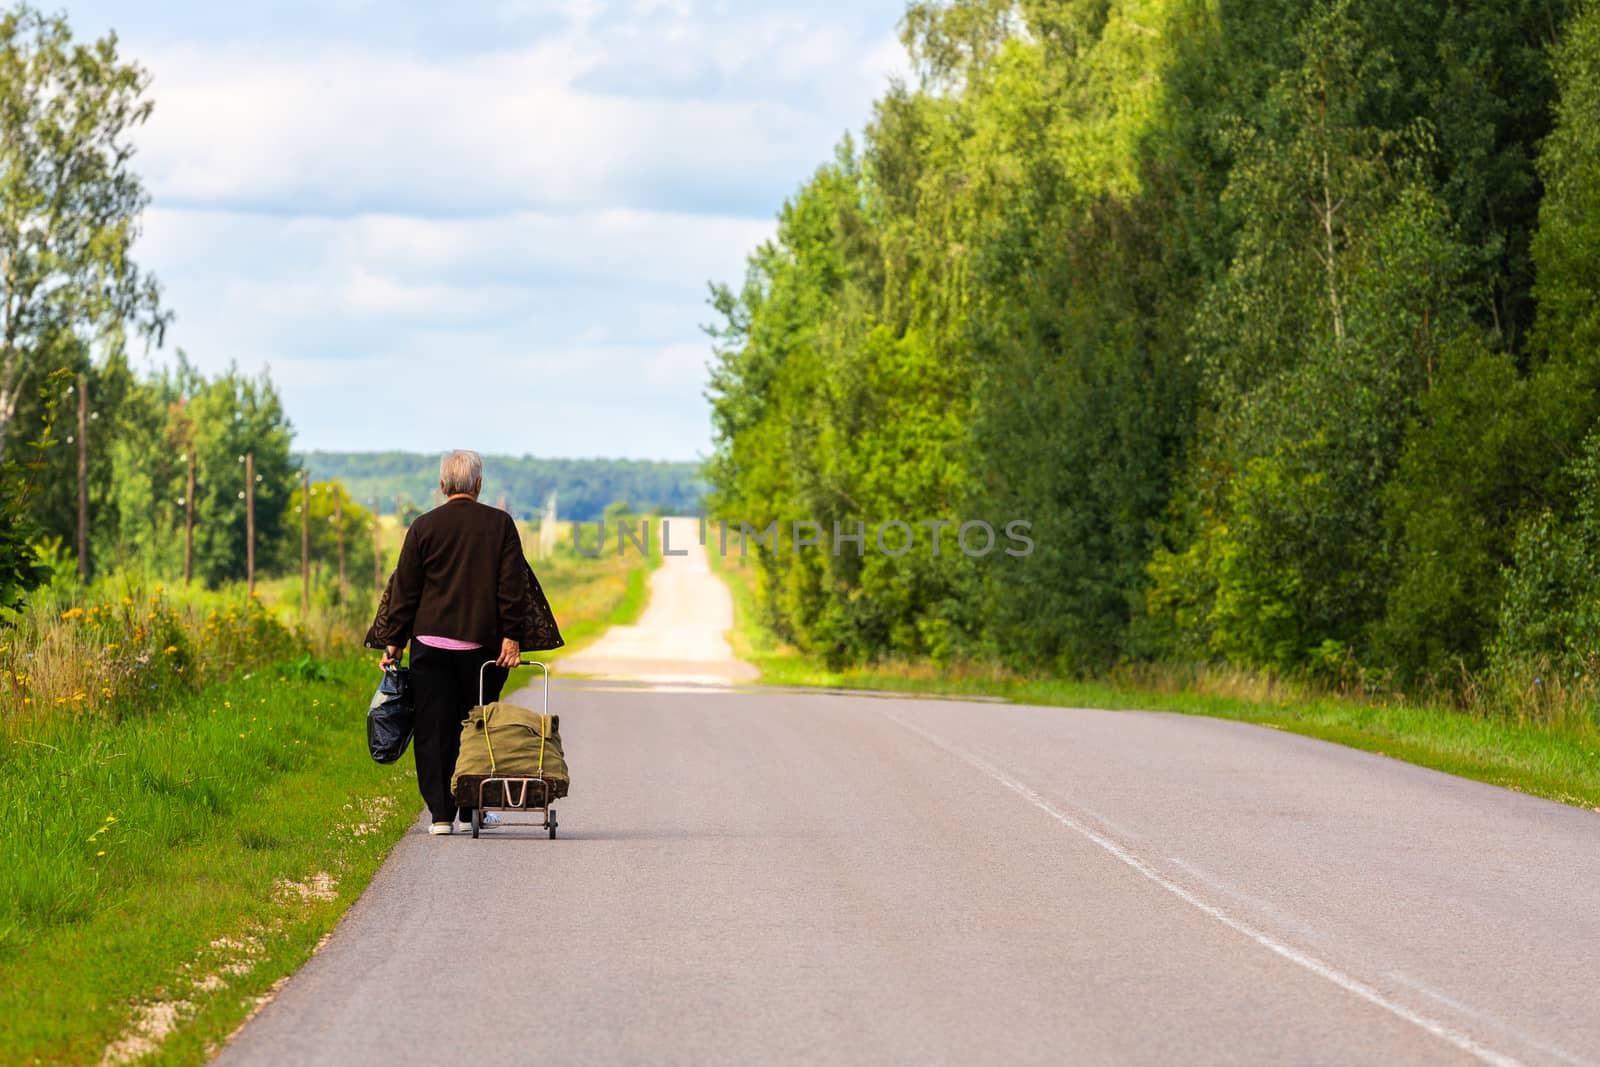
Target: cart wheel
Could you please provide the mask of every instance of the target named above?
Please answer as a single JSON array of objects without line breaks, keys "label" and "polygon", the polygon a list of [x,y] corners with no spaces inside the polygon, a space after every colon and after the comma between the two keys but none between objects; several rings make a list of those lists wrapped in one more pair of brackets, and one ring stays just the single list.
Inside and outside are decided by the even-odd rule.
[{"label": "cart wheel", "polygon": [[473,808],[471,818],[472,836],[475,840],[479,837],[482,821],[481,808]]},{"label": "cart wheel", "polygon": [[557,828],[556,812],[553,808],[547,811],[548,833],[549,839],[555,839]]}]

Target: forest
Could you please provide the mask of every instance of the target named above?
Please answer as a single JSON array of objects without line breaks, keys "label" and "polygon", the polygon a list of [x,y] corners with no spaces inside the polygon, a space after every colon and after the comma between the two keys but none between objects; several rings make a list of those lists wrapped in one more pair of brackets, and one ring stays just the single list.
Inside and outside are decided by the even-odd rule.
[{"label": "forest", "polygon": [[1592,672],[1600,633],[1600,4],[1591,0],[1246,0],[917,0],[900,27],[917,75],[876,100],[860,139],[847,138],[782,207],[775,238],[751,253],[742,283],[713,286],[712,506],[747,521],[1030,520],[1032,555],[763,553],[759,587],[765,621],[798,647],[842,666],[898,657],[986,661],[1083,677],[1131,664],[1208,664],[1449,696],[1482,687],[1570,684]]},{"label": "forest", "polygon": [[[504,496],[507,508],[520,518],[533,519],[541,515],[549,492],[556,492],[558,517],[584,522],[600,519],[608,506],[620,503],[632,511],[698,512],[706,488],[694,463],[643,460],[546,458],[484,455],[484,499],[492,504]],[[402,452],[343,453],[312,451],[296,458],[318,479],[338,480],[359,500],[370,504],[375,498],[381,513],[431,507],[437,490],[439,455]]]}]

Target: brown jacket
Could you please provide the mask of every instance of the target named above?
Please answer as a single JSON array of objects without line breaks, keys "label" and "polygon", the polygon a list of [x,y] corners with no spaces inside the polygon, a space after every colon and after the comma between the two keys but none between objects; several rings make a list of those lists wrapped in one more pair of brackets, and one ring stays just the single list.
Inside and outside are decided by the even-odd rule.
[{"label": "brown jacket", "polygon": [[417,518],[411,526],[365,642],[368,647],[404,646],[416,633],[472,641],[495,651],[503,638],[515,639],[523,650],[553,649],[564,644],[545,595],[524,556],[514,520],[504,511],[465,498],[449,501]]}]

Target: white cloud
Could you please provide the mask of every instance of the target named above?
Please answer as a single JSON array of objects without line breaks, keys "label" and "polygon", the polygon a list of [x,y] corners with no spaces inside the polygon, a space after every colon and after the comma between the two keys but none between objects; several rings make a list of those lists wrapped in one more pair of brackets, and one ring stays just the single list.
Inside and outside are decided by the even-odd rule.
[{"label": "white cloud", "polygon": [[[203,369],[271,367],[304,448],[446,448],[469,442],[485,451],[688,458],[707,452],[705,281],[739,281],[746,255],[771,235],[776,208],[825,159],[844,130],[862,125],[889,72],[905,70],[904,54],[889,34],[902,0],[881,0],[881,18],[858,4],[735,4],[722,0],[508,0],[473,12],[477,28],[451,25],[452,43],[435,47],[426,33],[308,32],[302,40],[235,29],[205,39],[180,37],[185,20],[171,19],[166,37],[141,42],[139,26],[118,18],[124,49],[151,69],[156,112],[140,136],[138,166],[155,197],[136,254],[159,276],[178,319],[168,337]],[[425,28],[436,13],[424,5],[395,15]],[[383,19],[388,8],[372,4],[359,18]]]},{"label": "white cloud", "polygon": [[[536,352],[485,349],[483,337],[418,333],[395,351],[338,365],[322,360],[287,359],[273,364],[273,375],[299,428],[296,447],[361,450],[396,448],[426,452],[466,446],[493,453],[552,455],[599,455],[688,460],[710,451],[704,411],[683,401],[700,388],[700,368],[686,378],[677,374],[682,355],[641,346],[555,348]],[[595,378],[616,380],[618,388],[593,389]]]},{"label": "white cloud", "polygon": [[890,34],[882,39],[866,56],[862,66],[862,72],[867,80],[886,88],[890,83],[895,81],[908,85],[916,85],[915,71],[910,57],[900,40],[898,34]]},{"label": "white cloud", "polygon": [[773,222],[618,209],[562,214],[515,212],[478,218],[446,218],[375,214],[347,217],[280,217],[232,212],[153,208],[147,214],[138,253],[165,278],[186,276],[194,264],[221,250],[251,249],[251,256],[233,255],[238,264],[231,277],[287,272],[284,282],[303,283],[314,273],[318,286],[346,286],[352,294],[371,293],[375,278],[435,284],[454,276],[517,288],[580,283],[690,285],[698,290],[707,279],[735,280],[746,255],[774,232]]},{"label": "white cloud", "polygon": [[[420,425],[445,425],[458,436],[471,428],[488,451],[573,450],[585,435],[615,445],[615,428],[574,417],[573,411],[633,404],[654,436],[630,437],[642,457],[647,438],[663,457],[690,458],[709,447],[702,394],[709,349],[698,327],[712,316],[704,301],[706,279],[736,279],[746,253],[771,233],[771,223],[615,210],[565,215],[523,212],[474,220],[383,215],[289,218],[195,210],[152,209],[137,254],[162,278],[177,316],[169,344],[184,347],[201,369],[215,372],[234,360],[249,371],[270,364],[305,447],[341,447],[352,438],[351,419],[361,426],[365,448],[411,448],[412,422],[369,417],[408,393],[430,412]],[[476,421],[470,411],[485,403],[504,417]],[[440,378],[465,381],[460,392],[433,387]],[[235,257],[234,269],[218,270],[218,254]]]},{"label": "white cloud", "polygon": [[811,171],[845,129],[864,120],[866,101],[883,85],[877,42],[856,42],[844,31],[795,14],[754,14],[727,22],[695,17],[687,4],[654,5],[634,23],[572,21],[563,31],[521,48],[431,57],[408,51],[334,44],[297,52],[245,43],[160,45],[139,52],[154,75],[155,112],[141,138],[141,165],[157,198],[173,203],[264,206],[343,213],[373,207],[447,214],[487,202],[503,208],[675,207],[697,211],[721,202],[739,213],[765,214]]}]

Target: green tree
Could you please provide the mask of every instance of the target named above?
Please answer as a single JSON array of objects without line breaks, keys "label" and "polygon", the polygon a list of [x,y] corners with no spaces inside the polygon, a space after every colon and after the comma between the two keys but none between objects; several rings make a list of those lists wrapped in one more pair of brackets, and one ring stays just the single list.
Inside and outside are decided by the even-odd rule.
[{"label": "green tree", "polygon": [[113,423],[114,431],[97,451],[108,455],[111,497],[101,508],[102,519],[97,522],[96,558],[116,566],[141,568],[150,573],[172,578],[182,573],[187,463],[196,430],[188,406],[205,381],[180,348],[174,366],[137,383],[122,402]]},{"label": "green tree", "polygon": [[[1391,57],[1352,16],[1347,2],[1314,9],[1295,34],[1301,62],[1275,80],[1258,123],[1234,128],[1239,154],[1223,201],[1241,221],[1234,257],[1197,321],[1196,341],[1208,375],[1210,444],[1206,478],[1196,481],[1204,524],[1184,563],[1168,553],[1159,557],[1157,571],[1171,587],[1157,591],[1156,602],[1169,607],[1197,589],[1212,598],[1210,607],[1189,606],[1186,616],[1207,619],[1207,645],[1232,658],[1261,665],[1296,666],[1357,646],[1383,609],[1392,567],[1382,493],[1394,472],[1417,396],[1429,386],[1442,346],[1467,325],[1458,297],[1462,254],[1444,209],[1428,186],[1422,164],[1432,146],[1425,127],[1388,130],[1368,123],[1370,104],[1391,89],[1395,76]],[[1206,579],[1184,576],[1185,565],[1212,568]]]},{"label": "green tree", "polygon": [[232,369],[200,386],[185,408],[193,427],[193,447],[196,455],[198,512],[195,542],[196,571],[210,585],[243,579],[247,572],[247,503],[245,491],[246,452],[253,454],[257,573],[280,570],[288,560],[289,536],[284,517],[290,498],[295,469],[289,455],[291,428],[276,391],[267,375],[251,379]]},{"label": "green tree", "polygon": [[[86,381],[88,402],[86,446],[90,572],[95,573],[127,557],[120,535],[124,506],[134,515],[147,511],[147,498],[129,498],[119,485],[115,454],[126,448],[138,431],[135,424],[145,418],[145,385],[137,380],[121,356],[113,353],[99,363],[91,362],[87,348],[79,346],[62,358],[62,375],[57,382],[60,421],[56,434],[62,446],[47,453],[39,470],[41,482],[31,510],[44,535],[60,539],[68,547],[75,546],[78,521],[78,374]],[[19,415],[31,421],[39,418],[38,401],[19,406]]]},{"label": "green tree", "polygon": [[152,105],[144,96],[149,76],[136,64],[119,60],[113,35],[87,45],[74,43],[64,16],[45,16],[23,4],[0,13],[0,310],[0,457],[12,442],[12,427],[24,398],[34,393],[43,374],[96,351],[110,358],[120,354],[129,325],[160,335],[165,323],[155,279],[139,270],[128,254],[138,234],[137,220],[149,197],[128,164],[134,151],[128,135],[148,117]]},{"label": "green tree", "polygon": [[1559,516],[1547,509],[1528,517],[1518,529],[1489,659],[1497,674],[1523,683],[1536,674],[1554,672],[1570,683],[1600,667],[1600,434],[1591,434],[1575,462],[1565,472],[1574,498],[1570,515]]},{"label": "green tree", "polygon": [[1031,519],[1037,548],[1027,561],[827,556],[761,559],[763,610],[787,638],[838,663],[891,654],[990,655],[1082,673],[1140,656],[1220,657],[1277,668],[1376,663],[1414,679],[1478,664],[1503,615],[1518,527],[1548,509],[1551,536],[1572,537],[1579,478],[1569,464],[1600,412],[1596,236],[1600,97],[1594,0],[1476,0],[1443,8],[1432,0],[1273,0],[1219,5],[1200,0],[917,0],[901,28],[920,79],[879,99],[859,152],[848,145],[785,205],[774,240],[754,253],[741,289],[715,288],[712,483],[720,510],[750,520],[966,516]]},{"label": "green tree", "polygon": [[[1534,343],[1521,352],[1477,342],[1463,345],[1444,362],[1436,388],[1423,400],[1420,425],[1410,436],[1389,502],[1400,541],[1400,573],[1379,636],[1378,651],[1386,661],[1412,677],[1440,679],[1483,668],[1491,641],[1503,650],[1524,642],[1505,643],[1507,576],[1521,574],[1534,540],[1517,535],[1524,521],[1533,521],[1563,545],[1576,484],[1568,472],[1600,410],[1600,313],[1600,275],[1592,251],[1600,241],[1600,119],[1600,70],[1594,57],[1600,45],[1600,7],[1591,2],[1580,6],[1567,24],[1552,68],[1532,80],[1560,85],[1555,127],[1540,148],[1538,167],[1546,191],[1542,199],[1525,196],[1517,211],[1538,216],[1538,233],[1530,240],[1537,271]],[[1523,23],[1539,26],[1556,20],[1543,15]],[[1529,603],[1527,585],[1517,595]]]},{"label": "green tree", "polygon": [[[313,570],[315,595],[318,603],[331,606],[339,603],[339,545],[342,536],[349,595],[345,603],[367,605],[373,563],[372,513],[354,501],[343,484],[336,481],[311,482],[308,536],[309,559]],[[285,524],[283,536],[293,555],[297,552],[302,533],[301,518],[306,499],[303,487],[297,479],[282,517]]]},{"label": "green tree", "polygon": [[53,438],[55,406],[62,374],[47,376],[40,387],[42,416],[35,438],[25,444],[25,455],[19,457],[16,452],[0,461],[0,614],[17,609],[25,602],[26,594],[50,577],[50,567],[37,551],[36,540],[41,533],[30,508],[42,480],[39,475],[45,458],[57,442]]},{"label": "green tree", "polygon": [[1533,247],[1539,277],[1533,289],[1538,302],[1538,336],[1542,349],[1558,361],[1581,368],[1590,387],[1600,383],[1600,250],[1600,3],[1588,0],[1572,19],[1556,53],[1557,76],[1561,89],[1555,128],[1542,146],[1539,167],[1547,191],[1539,207],[1539,229]]}]

